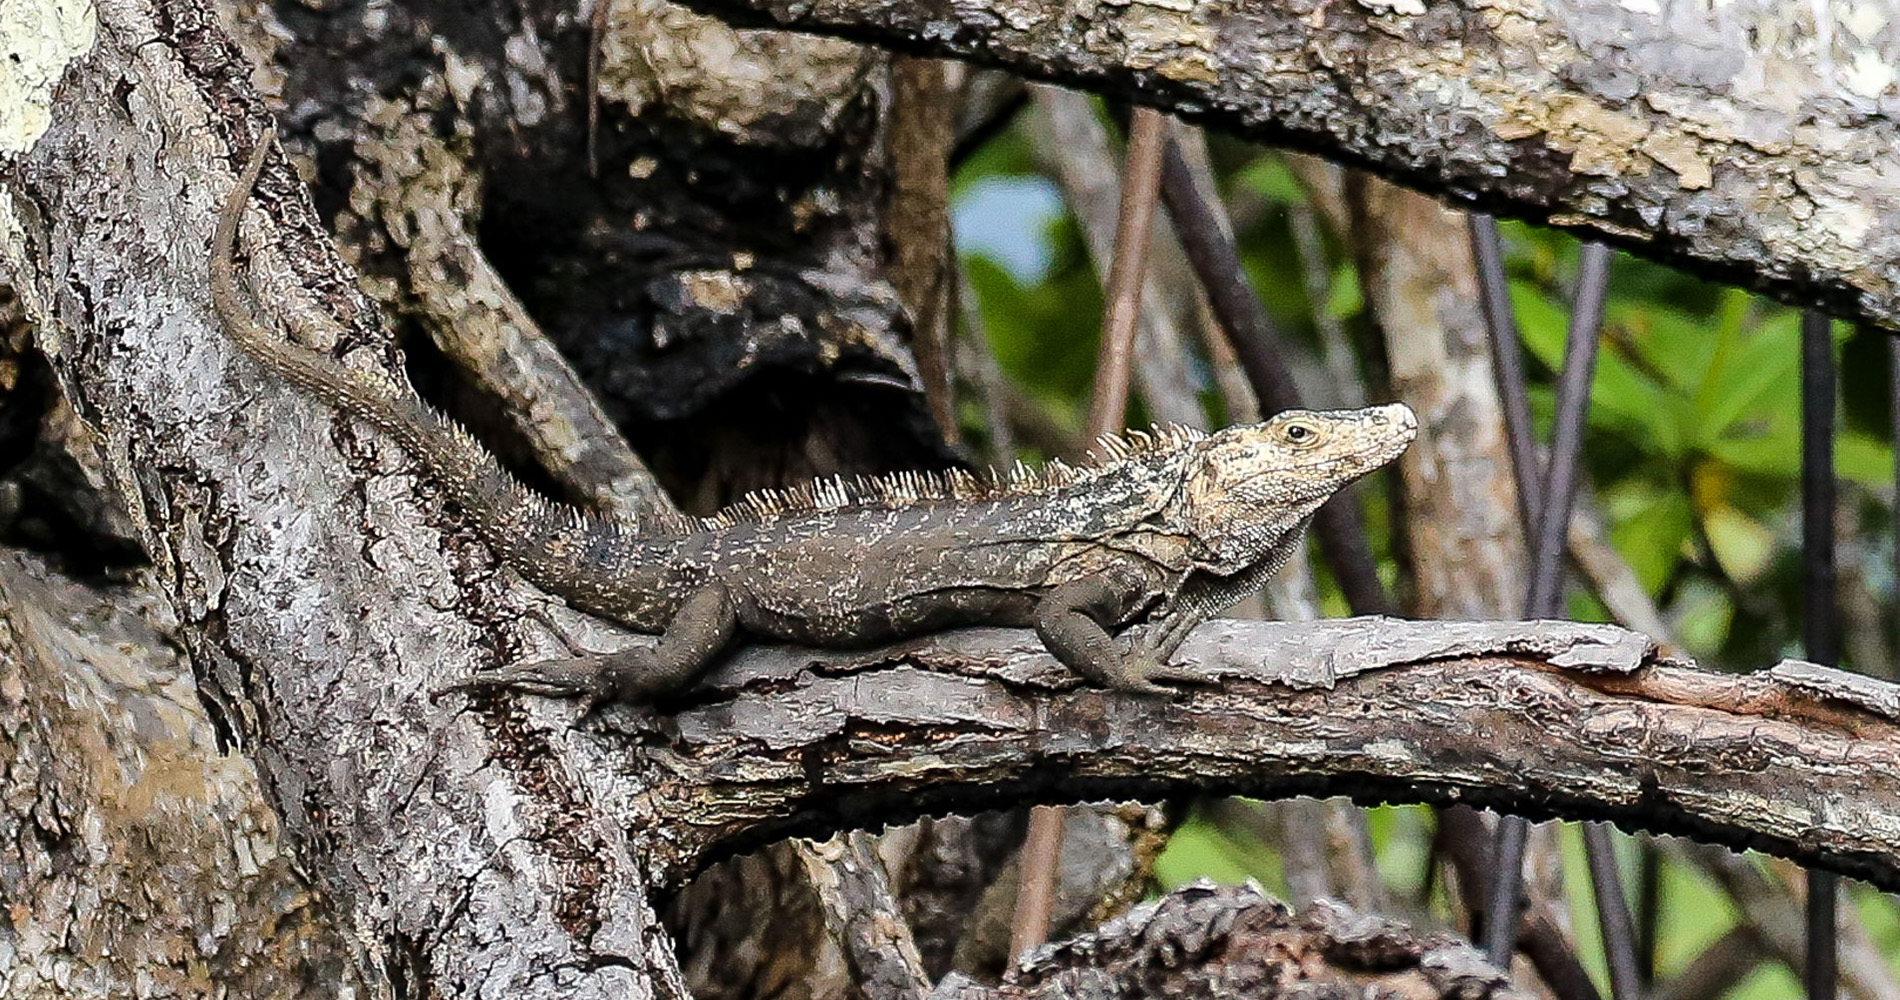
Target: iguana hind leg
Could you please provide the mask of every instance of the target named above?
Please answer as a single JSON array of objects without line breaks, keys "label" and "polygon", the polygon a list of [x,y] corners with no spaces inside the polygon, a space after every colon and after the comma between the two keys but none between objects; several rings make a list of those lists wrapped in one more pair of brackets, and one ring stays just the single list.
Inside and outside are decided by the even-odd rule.
[{"label": "iguana hind leg", "polygon": [[436,698],[453,691],[509,691],[553,697],[585,697],[591,705],[607,702],[640,702],[685,690],[705,671],[738,633],[738,616],[726,587],[716,582],[700,587],[682,604],[652,647],[638,646],[609,653],[529,663],[464,678],[435,691]]},{"label": "iguana hind leg", "polygon": [[1119,621],[1125,607],[1142,587],[1127,574],[1110,570],[1095,573],[1056,587],[1041,599],[1036,611],[1035,629],[1047,649],[1059,660],[1095,684],[1126,692],[1155,695],[1171,695],[1175,692],[1155,681],[1195,681],[1195,675],[1166,665],[1164,655],[1156,655],[1155,650],[1137,644],[1133,654],[1125,653],[1103,623]]}]

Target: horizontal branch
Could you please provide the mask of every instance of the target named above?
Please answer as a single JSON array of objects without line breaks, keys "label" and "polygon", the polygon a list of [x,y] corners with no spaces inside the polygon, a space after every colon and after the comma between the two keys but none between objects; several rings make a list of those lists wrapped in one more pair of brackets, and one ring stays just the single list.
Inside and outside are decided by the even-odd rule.
[{"label": "horizontal branch", "polygon": [[1098,995],[1077,986],[1087,982],[1139,984],[1138,995],[1161,998],[1220,996],[1273,998],[1325,996],[1486,997],[1492,1000],[1514,1000],[1532,995],[1515,987],[1471,945],[1450,935],[1423,935],[1396,921],[1357,913],[1334,901],[1317,901],[1297,913],[1253,888],[1221,888],[1200,882],[1177,890],[1087,934],[1041,949],[994,988],[953,973],[931,995],[931,1000],[1027,1000]]},{"label": "horizontal branch", "polygon": [[869,654],[822,653],[769,647],[747,648],[715,676],[699,703],[662,722],[614,711],[604,720],[611,729],[633,724],[639,773],[669,775],[651,820],[669,836],[671,880],[719,855],[789,835],[897,822],[920,813],[964,812],[1011,803],[1167,797],[1193,791],[1263,796],[1348,795],[1362,802],[1461,802],[1533,816],[1592,819],[1776,854],[1896,889],[1900,882],[1900,687],[1794,661],[1746,677],[1708,672],[1655,651],[1644,637],[1613,627],[1562,622],[1461,623],[1364,618],[1310,623],[1217,621],[1198,630],[1179,655],[1209,682],[1170,700],[1145,699],[1079,686],[1026,631],[964,630]]},{"label": "horizontal branch", "polygon": [[[1221,0],[1152,0],[1101,4],[1045,0],[952,4],[905,0],[690,0],[693,5],[743,23],[770,24],[995,65],[1062,84],[1126,96],[1246,137],[1373,168],[1401,183],[1503,214],[1570,228],[1662,261],[1893,328],[1900,328],[1900,85],[1900,34],[1834,22],[1831,7],[1791,4],[1757,0],[1695,8],[1566,0],[1528,0],[1503,7],[1488,0],[1232,3]],[[1896,16],[1885,2],[1872,7],[1875,27]]]}]

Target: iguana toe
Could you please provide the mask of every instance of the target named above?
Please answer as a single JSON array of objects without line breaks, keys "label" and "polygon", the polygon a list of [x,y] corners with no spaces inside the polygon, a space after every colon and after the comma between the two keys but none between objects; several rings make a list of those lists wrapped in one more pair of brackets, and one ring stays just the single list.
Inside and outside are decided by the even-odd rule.
[{"label": "iguana toe", "polygon": [[557,698],[581,697],[603,699],[615,695],[615,685],[601,668],[598,659],[572,658],[536,662],[468,676],[438,688],[430,695],[436,701],[451,693],[510,692]]},{"label": "iguana toe", "polygon": [[1162,697],[1172,697],[1181,693],[1178,689],[1156,682],[1161,681],[1173,683],[1192,683],[1201,680],[1197,676],[1180,668],[1173,667],[1152,657],[1136,656],[1129,659],[1120,672],[1108,679],[1108,686],[1116,690],[1139,695]]}]

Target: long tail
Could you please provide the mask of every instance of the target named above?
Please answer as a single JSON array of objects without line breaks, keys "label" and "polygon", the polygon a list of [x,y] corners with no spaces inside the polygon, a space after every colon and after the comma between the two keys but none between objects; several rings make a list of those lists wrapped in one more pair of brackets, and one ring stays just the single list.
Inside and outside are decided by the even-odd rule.
[{"label": "long tail", "polygon": [[239,285],[234,259],[239,224],[272,142],[261,137],[244,172],[220,212],[210,267],[212,298],[227,331],[246,353],[282,377],[329,404],[374,425],[429,468],[447,494],[465,510],[480,534],[508,563],[537,586],[569,598],[592,596],[600,581],[578,579],[588,556],[604,552],[628,552],[631,535],[673,525],[637,525],[599,517],[570,506],[550,503],[515,480],[464,429],[417,398],[405,383],[378,384],[323,355],[282,338],[256,317]]}]

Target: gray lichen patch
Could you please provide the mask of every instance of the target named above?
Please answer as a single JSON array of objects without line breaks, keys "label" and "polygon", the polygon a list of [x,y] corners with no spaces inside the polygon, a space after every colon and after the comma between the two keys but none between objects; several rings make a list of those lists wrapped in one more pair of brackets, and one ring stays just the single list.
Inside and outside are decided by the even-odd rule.
[{"label": "gray lichen patch", "polygon": [[32,147],[51,125],[54,90],[70,63],[93,48],[97,30],[96,12],[90,0],[25,0],[0,4],[0,38],[6,41],[6,59],[0,59],[0,154],[19,153]]}]

